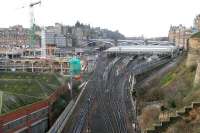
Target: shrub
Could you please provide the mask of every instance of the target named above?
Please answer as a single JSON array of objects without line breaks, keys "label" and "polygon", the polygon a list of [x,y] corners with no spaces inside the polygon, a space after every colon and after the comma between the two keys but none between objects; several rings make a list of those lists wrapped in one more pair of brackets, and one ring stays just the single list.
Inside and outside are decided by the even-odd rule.
[{"label": "shrub", "polygon": [[167,110],[167,109],[163,104],[160,109],[162,112]]},{"label": "shrub", "polygon": [[194,65],[190,67],[189,70],[191,72],[192,72],[196,71],[197,67],[198,66]]},{"label": "shrub", "polygon": [[186,123],[185,121],[180,121],[170,127],[166,132],[167,133],[199,133],[197,130],[197,126],[196,128],[193,124],[189,123]]},{"label": "shrub", "polygon": [[139,122],[141,129],[145,129],[151,127],[154,122],[158,120],[159,112],[160,112],[160,108],[156,106],[148,106],[144,108],[142,112],[140,117]]},{"label": "shrub", "polygon": [[160,88],[156,88],[152,90],[151,91],[151,92],[146,95],[147,102],[148,101],[159,101],[164,99],[164,90]]},{"label": "shrub", "polygon": [[176,104],[175,100],[169,100],[168,103],[170,108],[176,108]]},{"label": "shrub", "polygon": [[160,84],[164,86],[165,86],[171,82],[173,79],[174,81],[174,76],[175,78],[174,74],[170,73],[166,75],[160,80]]}]

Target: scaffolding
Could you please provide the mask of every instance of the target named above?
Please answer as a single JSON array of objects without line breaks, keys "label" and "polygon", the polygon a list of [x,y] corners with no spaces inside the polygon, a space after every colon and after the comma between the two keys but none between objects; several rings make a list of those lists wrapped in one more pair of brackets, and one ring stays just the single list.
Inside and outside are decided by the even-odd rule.
[{"label": "scaffolding", "polygon": [[0,62],[0,71],[5,71],[22,72],[40,72],[44,73],[53,72],[59,73],[63,75],[68,75],[69,73],[69,64],[68,59],[53,59],[49,60],[45,59],[1,59]]}]

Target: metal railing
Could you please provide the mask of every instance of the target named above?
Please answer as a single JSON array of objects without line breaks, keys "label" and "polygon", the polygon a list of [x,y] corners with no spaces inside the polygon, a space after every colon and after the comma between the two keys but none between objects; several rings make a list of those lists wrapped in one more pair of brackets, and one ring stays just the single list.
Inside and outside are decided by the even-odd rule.
[{"label": "metal railing", "polygon": [[74,102],[72,99],[70,102],[62,113],[53,125],[48,132],[49,133],[58,133],[59,130],[62,124],[66,118],[69,113],[71,109],[74,104]]},{"label": "metal railing", "polygon": [[85,85],[86,87],[87,83],[86,81],[85,83],[82,90],[81,91],[77,99],[75,100],[77,101],[71,100],[70,103],[68,105],[56,121],[47,133],[61,133],[63,130],[66,124],[74,110],[80,100],[81,97],[85,90]]}]

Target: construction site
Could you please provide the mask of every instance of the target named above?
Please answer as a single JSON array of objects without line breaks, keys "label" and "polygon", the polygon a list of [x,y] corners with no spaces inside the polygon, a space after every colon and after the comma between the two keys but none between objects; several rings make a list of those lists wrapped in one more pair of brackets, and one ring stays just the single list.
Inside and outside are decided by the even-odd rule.
[{"label": "construction site", "polygon": [[[0,133],[11,133],[15,132],[24,133],[28,132],[37,133],[42,133],[47,132],[52,125],[63,110],[68,104],[71,99],[76,97],[79,91],[75,88],[72,94],[70,91],[70,87],[74,87],[75,82],[80,82],[81,73],[80,73],[72,77],[70,70],[70,60],[75,58],[80,59],[81,71],[86,73],[92,71],[95,60],[91,55],[83,56],[78,52],[71,48],[67,50],[63,48],[59,48],[56,46],[54,41],[48,41],[52,39],[48,37],[45,28],[39,33],[37,33],[33,9],[36,6],[41,4],[41,0],[37,2],[30,3],[28,7],[30,8],[30,19],[31,17],[30,29],[25,29],[20,26],[17,26],[6,29],[0,29],[1,36],[0,39],[0,71]],[[68,86],[69,81],[73,81],[73,85]],[[88,63],[90,67],[88,70]]]},{"label": "construction site", "polygon": [[196,133],[200,132],[200,97],[199,85],[200,81],[200,31],[194,33],[181,26],[177,27],[170,26],[169,37],[148,38],[140,37],[126,37],[117,30],[113,31],[90,26],[90,24],[84,24],[77,21],[73,26],[56,23],[52,26],[42,26],[37,23],[35,16],[36,10],[45,4],[44,0],[36,0],[20,7],[16,10],[26,11],[24,9],[29,9],[29,27],[25,28],[21,25],[10,26],[9,28],[0,28],[0,133]]}]

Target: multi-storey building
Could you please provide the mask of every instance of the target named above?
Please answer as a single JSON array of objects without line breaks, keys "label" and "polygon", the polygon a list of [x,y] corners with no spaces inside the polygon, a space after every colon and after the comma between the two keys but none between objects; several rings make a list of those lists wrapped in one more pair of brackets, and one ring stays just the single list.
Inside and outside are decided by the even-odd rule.
[{"label": "multi-storey building", "polygon": [[45,30],[46,38],[46,44],[49,45],[54,45],[59,48],[67,47],[67,46],[71,47],[72,45],[71,33],[69,33],[69,31],[67,30],[69,30],[67,26],[63,26],[62,24],[56,23],[55,26],[50,26],[46,27],[46,32]]},{"label": "multi-storey building", "polygon": [[83,30],[79,27],[77,27],[73,29],[72,32],[73,44],[76,46],[80,46],[82,41],[84,38],[83,34]]},{"label": "multi-storey building", "polygon": [[[20,25],[15,25],[17,26],[13,26],[8,28],[0,28],[0,45],[2,49],[2,47],[6,48],[10,48],[17,47],[24,48],[29,46],[30,44],[30,35],[29,37],[30,30],[28,28],[24,28],[24,27]],[[36,32],[35,41],[34,47],[40,47],[41,42],[40,44],[41,39],[39,34],[37,33]]]},{"label": "multi-storey building", "polygon": [[63,34],[57,34],[55,31],[51,30],[46,30],[44,35],[45,35],[46,42],[45,40],[46,45],[50,45],[58,47],[58,48],[62,47],[66,47],[66,41],[67,43],[66,38]]},{"label": "multi-storey building", "polygon": [[200,14],[196,16],[194,20],[194,27],[197,32],[200,31]]},{"label": "multi-storey building", "polygon": [[168,37],[170,42],[172,42],[176,44],[177,46],[182,47],[187,50],[188,46],[187,47],[188,43],[188,39],[192,36],[191,35],[197,32],[200,32],[200,14],[196,16],[194,20],[194,24],[193,27],[189,28],[186,28],[186,27],[182,25],[176,26],[171,26],[169,32]]},{"label": "multi-storey building", "polygon": [[[45,35],[46,43],[44,44],[51,46],[59,48],[77,46],[81,46],[86,44],[88,40],[88,39],[92,39],[105,38],[105,39],[109,38],[113,39],[118,38],[123,38],[121,34],[117,32],[113,32],[105,29],[104,30],[99,27],[95,28],[91,28],[90,25],[85,25],[78,23],[74,26],[69,26],[63,25],[59,23],[56,23],[55,26],[49,26],[45,27],[46,29]],[[23,28],[21,25],[17,25],[12,27],[6,28],[0,28],[0,46],[1,50],[7,48],[12,49],[13,47],[28,48],[29,48],[30,43],[30,39],[31,39],[29,34],[31,30],[27,28]],[[36,26],[35,35],[34,47],[38,48],[41,47],[41,28],[38,26]]]},{"label": "multi-storey building", "polygon": [[29,30],[24,28],[20,25],[16,25],[18,26],[15,26],[7,28],[1,28],[0,31],[0,44],[1,46],[10,47],[24,47],[29,44]]},{"label": "multi-storey building", "polygon": [[169,41],[175,43],[176,46],[184,48],[186,51],[188,47],[188,45],[187,47],[188,43],[188,40],[189,38],[192,34],[193,33],[191,28],[189,29],[182,25],[178,25],[180,26],[171,26],[170,28],[168,38],[169,36]]},{"label": "multi-storey building", "polygon": [[58,48],[62,48],[66,47],[66,42],[67,44],[66,37],[64,35],[60,34],[56,34],[55,37],[55,43]]}]

